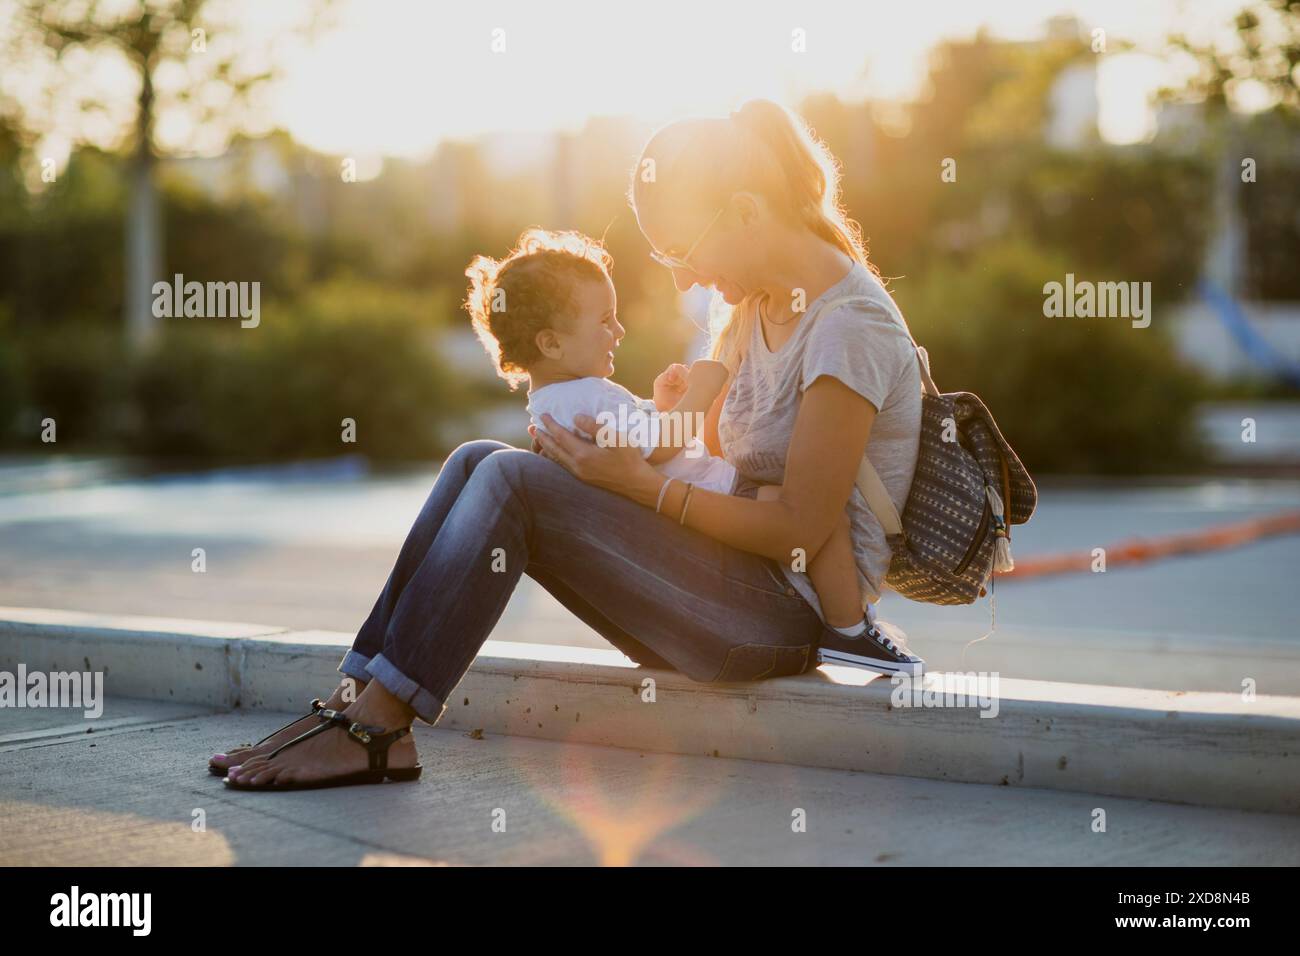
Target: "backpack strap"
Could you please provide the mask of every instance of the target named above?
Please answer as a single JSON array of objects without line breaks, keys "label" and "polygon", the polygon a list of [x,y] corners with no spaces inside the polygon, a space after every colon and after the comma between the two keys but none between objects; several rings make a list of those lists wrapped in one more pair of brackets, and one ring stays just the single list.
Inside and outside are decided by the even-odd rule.
[{"label": "backpack strap", "polygon": [[933,397],[939,398],[941,394],[931,376],[928,354],[927,350],[917,344],[912,340],[917,352],[920,375],[924,392]]},{"label": "backpack strap", "polygon": [[859,466],[856,482],[856,486],[888,536],[903,534],[900,516],[880,477],[864,454]]}]

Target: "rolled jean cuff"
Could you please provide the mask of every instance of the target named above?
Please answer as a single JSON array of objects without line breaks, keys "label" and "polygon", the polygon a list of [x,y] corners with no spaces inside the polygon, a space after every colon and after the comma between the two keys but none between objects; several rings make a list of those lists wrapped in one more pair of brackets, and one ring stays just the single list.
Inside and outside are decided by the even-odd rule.
[{"label": "rolled jean cuff", "polygon": [[372,659],[354,650],[349,650],[338,667],[338,671],[346,676],[362,681],[368,682],[371,678],[370,674],[365,669]]},{"label": "rolled jean cuff", "polygon": [[372,658],[364,669],[389,692],[413,708],[420,718],[430,724],[435,724],[445,710],[447,706],[435,696],[402,673],[381,653]]}]

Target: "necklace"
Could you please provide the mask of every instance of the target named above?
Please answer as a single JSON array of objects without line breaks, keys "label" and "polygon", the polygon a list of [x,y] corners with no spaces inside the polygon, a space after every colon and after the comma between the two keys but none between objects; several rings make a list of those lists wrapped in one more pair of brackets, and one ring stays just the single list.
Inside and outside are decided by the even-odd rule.
[{"label": "necklace", "polygon": [[760,317],[768,324],[775,326],[783,326],[790,323],[796,317],[797,313],[793,312],[790,317],[780,322],[775,321],[770,318],[767,308],[768,297],[765,296],[760,302]]}]

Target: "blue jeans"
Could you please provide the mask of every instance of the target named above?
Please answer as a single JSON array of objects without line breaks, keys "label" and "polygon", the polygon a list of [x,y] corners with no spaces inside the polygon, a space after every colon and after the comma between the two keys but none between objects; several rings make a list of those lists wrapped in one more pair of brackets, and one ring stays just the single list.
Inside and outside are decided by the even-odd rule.
[{"label": "blue jeans", "polygon": [[447,701],[499,619],[522,574],[527,573],[585,623],[642,666],[676,670],[700,682],[748,681],[801,673],[816,665],[816,650],[822,624],[814,609],[788,585],[775,561],[721,543],[619,495],[586,484],[541,455],[483,439],[459,446],[449,457],[403,545],[387,583],[339,668],[344,675],[378,682],[431,724],[441,716]]}]

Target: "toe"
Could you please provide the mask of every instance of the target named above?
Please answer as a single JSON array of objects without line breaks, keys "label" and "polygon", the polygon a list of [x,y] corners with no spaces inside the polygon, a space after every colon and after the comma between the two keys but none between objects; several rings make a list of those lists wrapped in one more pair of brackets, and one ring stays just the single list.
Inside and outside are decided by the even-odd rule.
[{"label": "toe", "polygon": [[243,779],[257,772],[265,766],[266,762],[266,758],[262,757],[254,757],[240,763],[236,763],[227,769],[227,773],[230,778],[243,782]]},{"label": "toe", "polygon": [[233,748],[227,753],[214,753],[209,760],[209,764],[222,769],[227,769],[240,763],[241,757],[253,748],[250,743]]},{"label": "toe", "polygon": [[252,772],[251,776],[241,776],[240,782],[259,787],[271,785],[277,781],[284,768],[268,763]]}]

